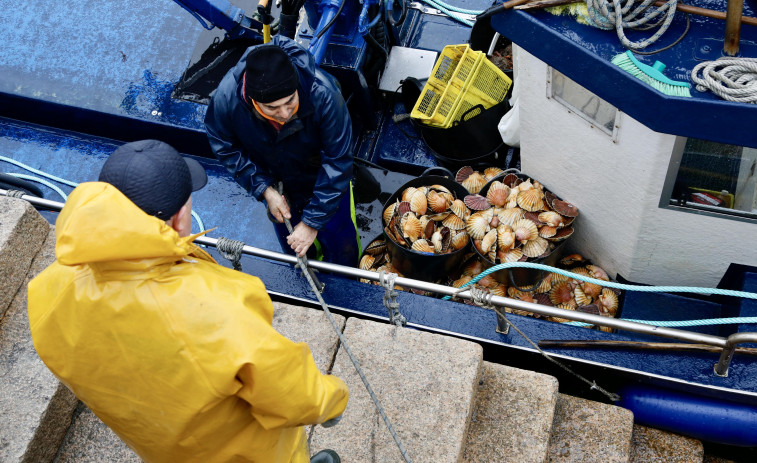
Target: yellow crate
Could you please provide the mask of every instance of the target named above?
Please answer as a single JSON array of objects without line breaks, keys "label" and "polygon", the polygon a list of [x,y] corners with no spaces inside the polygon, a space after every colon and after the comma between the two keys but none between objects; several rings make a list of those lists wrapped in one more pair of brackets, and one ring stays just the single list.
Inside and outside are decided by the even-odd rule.
[{"label": "yellow crate", "polygon": [[468,45],[452,45],[444,48],[422,92],[411,113],[411,117],[431,126],[447,128],[459,121],[467,111],[478,105],[487,109],[501,102],[507,94],[512,82],[508,77],[487,59],[484,53],[470,49]]}]

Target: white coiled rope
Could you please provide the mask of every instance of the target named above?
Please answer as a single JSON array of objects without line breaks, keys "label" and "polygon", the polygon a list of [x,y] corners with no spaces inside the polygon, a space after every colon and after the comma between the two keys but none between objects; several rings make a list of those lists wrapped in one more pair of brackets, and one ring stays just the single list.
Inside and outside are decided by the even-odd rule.
[{"label": "white coiled rope", "polygon": [[[627,0],[621,8],[621,0],[586,0],[588,14],[591,25],[603,29],[615,29],[622,44],[627,48],[633,50],[641,50],[658,40],[671,24],[676,11],[677,0],[670,0],[660,7],[653,6],[654,0],[647,0],[637,3],[633,0]],[[625,36],[624,28],[647,30],[658,26],[660,27],[650,38],[634,43]]]},{"label": "white coiled rope", "polygon": [[701,92],[709,90],[725,100],[748,103],[757,103],[757,58],[719,58],[718,60],[699,63],[692,71],[692,81],[696,84],[696,89]]}]

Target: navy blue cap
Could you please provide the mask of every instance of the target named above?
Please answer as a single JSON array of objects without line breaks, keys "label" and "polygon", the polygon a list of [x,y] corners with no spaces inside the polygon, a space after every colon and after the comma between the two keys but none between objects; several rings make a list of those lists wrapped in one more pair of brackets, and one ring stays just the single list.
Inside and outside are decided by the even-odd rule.
[{"label": "navy blue cap", "polygon": [[255,46],[248,54],[246,62],[245,85],[244,91],[247,96],[259,103],[270,103],[293,94],[298,88],[299,79],[297,71],[286,51],[274,44],[268,44]]},{"label": "navy blue cap", "polygon": [[99,181],[108,183],[114,186],[146,213],[164,220],[168,220],[179,211],[189,198],[192,192],[200,189],[207,184],[207,176],[203,167],[195,160],[183,157],[171,146],[158,140],[142,140],[125,144],[114,151],[103,166],[99,176]]}]

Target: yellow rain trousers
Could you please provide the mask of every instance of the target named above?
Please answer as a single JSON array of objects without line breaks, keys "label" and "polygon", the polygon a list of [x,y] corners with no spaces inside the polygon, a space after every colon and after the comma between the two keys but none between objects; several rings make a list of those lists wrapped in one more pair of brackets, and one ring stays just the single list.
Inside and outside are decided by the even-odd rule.
[{"label": "yellow rain trousers", "polygon": [[338,378],[320,373],[306,344],[291,342],[272,328],[273,305],[260,279],[219,266],[210,256],[192,243],[195,236],[182,238],[163,221],[147,215],[113,187],[103,182],[82,183],[71,195],[56,223],[56,262],[30,282],[28,310],[33,341],[38,354],[54,374],[146,462],[309,462],[303,425],[320,423],[343,414],[348,400],[347,386]]}]

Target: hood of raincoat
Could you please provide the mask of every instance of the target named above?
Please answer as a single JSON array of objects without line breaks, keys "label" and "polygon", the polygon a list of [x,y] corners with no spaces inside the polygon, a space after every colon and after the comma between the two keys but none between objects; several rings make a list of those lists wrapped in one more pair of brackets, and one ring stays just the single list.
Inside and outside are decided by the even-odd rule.
[{"label": "hood of raincoat", "polygon": [[100,182],[82,184],[74,190],[56,222],[56,261],[29,283],[28,300],[29,325],[36,351],[50,370],[109,427],[147,463],[191,462],[206,463],[231,461],[305,463],[309,460],[303,425],[321,423],[342,414],[349,398],[346,385],[338,378],[320,373],[306,344],[291,341],[272,328],[273,304],[259,278],[217,265],[209,255],[191,243],[194,237],[182,238],[161,220],[146,214],[112,186]]}]

